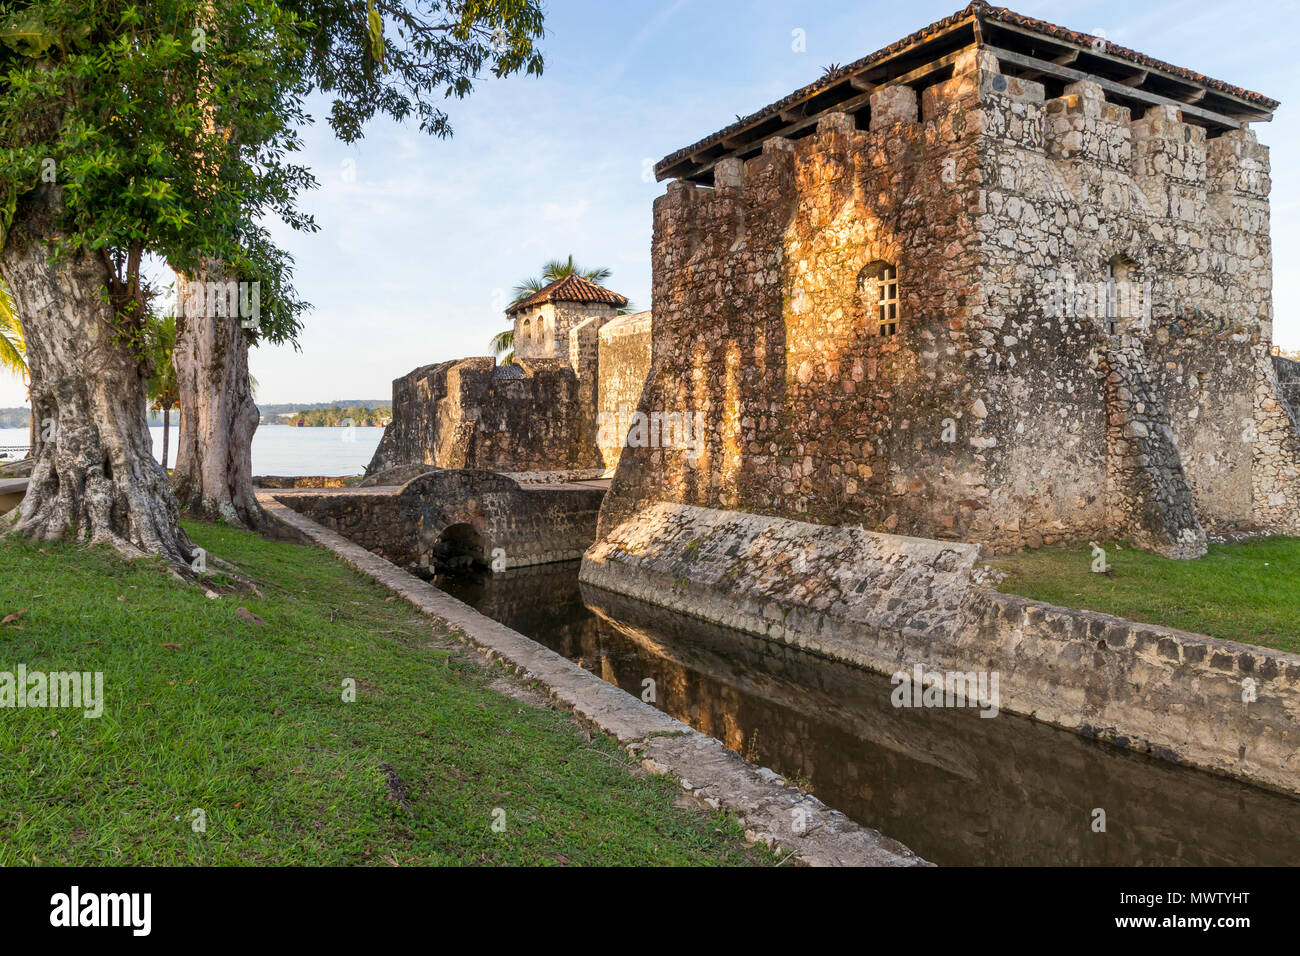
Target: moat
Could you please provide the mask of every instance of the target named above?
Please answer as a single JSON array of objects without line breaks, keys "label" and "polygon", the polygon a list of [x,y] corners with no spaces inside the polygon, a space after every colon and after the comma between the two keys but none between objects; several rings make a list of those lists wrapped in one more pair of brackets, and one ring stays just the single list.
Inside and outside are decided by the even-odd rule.
[{"label": "moat", "polygon": [[[1288,865],[1300,860],[1300,800],[1118,749],[1006,712],[987,720],[971,709],[897,709],[891,705],[892,684],[887,678],[579,584],[577,561],[495,574],[476,571],[436,577],[433,583],[486,615],[531,637],[637,697],[643,697],[647,679],[654,681],[655,706],[805,787],[827,803],[941,865]],[[1093,832],[1097,809],[1105,811],[1105,832]]]}]

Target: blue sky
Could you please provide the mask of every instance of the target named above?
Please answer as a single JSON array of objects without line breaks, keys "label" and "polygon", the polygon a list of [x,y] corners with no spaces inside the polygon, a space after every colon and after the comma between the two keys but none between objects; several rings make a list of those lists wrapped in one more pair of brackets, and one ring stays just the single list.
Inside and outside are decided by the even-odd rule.
[{"label": "blue sky", "polygon": [[[388,122],[374,122],[362,144],[347,148],[333,141],[323,120],[306,133],[306,157],[322,186],[302,200],[322,229],[313,235],[278,234],[297,259],[297,289],[313,306],[296,352],[289,347],[255,349],[251,362],[262,403],[388,397],[392,379],[428,362],[486,353],[487,340],[503,327],[508,288],[552,257],[574,254],[580,263],[606,265],[614,271],[608,285],[649,309],[651,202],[666,189],[644,173],[646,165],[817,78],[827,64],[850,62],[961,8],[964,0],[916,0],[907,4],[837,0],[666,0],[662,2],[550,0],[543,77],[485,81],[468,100],[449,102],[456,136],[440,141]],[[1016,11],[1086,32],[1100,30],[1117,43],[1279,99],[1283,104],[1273,122],[1255,128],[1272,150],[1276,341],[1300,349],[1300,74],[1292,46],[1300,21],[1300,3],[1109,2],[1017,0]],[[0,406],[22,404],[25,390],[13,380],[0,380]],[[793,50],[794,30],[805,31],[806,52]]]}]

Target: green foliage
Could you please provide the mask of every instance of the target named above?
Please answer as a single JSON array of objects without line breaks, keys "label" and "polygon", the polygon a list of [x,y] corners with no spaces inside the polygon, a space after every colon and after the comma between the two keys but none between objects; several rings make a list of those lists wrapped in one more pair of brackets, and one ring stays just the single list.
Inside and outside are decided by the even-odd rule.
[{"label": "green foliage", "polygon": [[530,277],[523,280],[514,287],[512,304],[534,294],[553,282],[570,275],[575,274],[595,283],[602,283],[612,275],[611,270],[605,267],[586,269],[576,264],[571,253],[565,260],[553,259],[543,265],[540,277]]},{"label": "green foliage", "polygon": [[261,282],[262,332],[276,341],[293,338],[301,309],[289,281],[291,260],[273,244],[263,220],[276,217],[296,229],[315,229],[313,221],[294,206],[297,193],[315,183],[307,169],[288,160],[300,145],[297,128],[307,121],[301,102],[308,86],[294,68],[302,62],[304,23],[271,0],[163,0],[142,4],[95,0],[0,1],[0,192],[11,214],[17,198],[36,194],[58,211],[65,236],[60,252],[85,251],[104,257],[115,278],[109,290],[125,334],[141,347],[150,291],[140,284],[142,257],[153,253],[180,271],[196,273],[212,260],[223,261],[240,280]]},{"label": "green foliage", "polygon": [[25,377],[28,371],[25,340],[22,326],[14,310],[12,300],[2,280],[0,280],[0,368],[18,375]]},{"label": "green foliage", "polygon": [[499,364],[504,365],[512,364],[514,360],[514,332],[513,326],[496,334],[489,343],[492,354],[498,358]]},{"label": "green foliage", "polygon": [[178,382],[173,360],[177,331],[175,315],[167,315],[151,317],[147,330],[148,353],[152,364],[152,371],[148,385],[147,396],[153,410],[169,410],[177,405],[179,398]]},{"label": "green foliage", "polygon": [[[0,710],[0,865],[198,865],[771,864],[777,861],[760,846],[748,848],[735,821],[678,806],[680,789],[665,777],[644,774],[610,737],[583,733],[564,711],[523,702],[495,689],[515,682],[463,649],[443,622],[428,619],[321,550],[269,540],[224,526],[186,522],[185,529],[195,542],[259,581],[261,594],[234,591],[212,574],[203,583],[224,594],[219,601],[204,598],[204,588],[175,582],[159,562],[124,562],[109,550],[0,538],[0,617],[25,609],[20,619],[0,630],[8,665],[21,660],[30,671],[96,670],[104,675],[104,713],[94,720],[75,710]],[[206,833],[191,828],[195,807],[205,812]],[[356,700],[343,702],[343,679],[355,680]],[[504,833],[491,830],[496,807],[506,812]],[[242,607],[266,622],[263,626],[238,614]]]},{"label": "green foliage", "polygon": [[292,420],[295,424],[300,420],[306,427],[345,427],[349,426],[370,427],[392,420],[392,407],[371,408],[364,406],[340,407],[330,407],[298,411]]},{"label": "green foliage", "polygon": [[351,143],[362,138],[364,125],[378,113],[403,122],[414,115],[422,131],[442,138],[452,134],[450,118],[438,103],[468,96],[484,73],[501,79],[521,71],[528,75],[541,75],[544,57],[534,44],[545,35],[541,0],[369,0],[363,5],[357,0],[284,0],[282,8],[296,12],[301,22],[308,24],[302,69],[314,89],[333,95],[329,121],[338,138]]}]

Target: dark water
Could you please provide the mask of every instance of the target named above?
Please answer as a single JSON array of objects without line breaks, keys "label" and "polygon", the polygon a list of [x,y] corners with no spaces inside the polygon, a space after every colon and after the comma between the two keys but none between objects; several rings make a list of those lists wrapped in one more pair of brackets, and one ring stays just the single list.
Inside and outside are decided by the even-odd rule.
[{"label": "dark water", "polygon": [[[435,578],[437,586],[495,619],[527,635],[640,698],[645,677],[655,680],[658,708],[812,790],[821,800],[939,864],[1283,865],[1300,863],[1300,801],[1194,770],[1132,754],[1009,713],[982,719],[974,709],[894,709],[889,679],[579,584],[577,562],[492,574],[476,573]],[[1096,808],[1106,811],[1106,833],[1092,832]]]}]

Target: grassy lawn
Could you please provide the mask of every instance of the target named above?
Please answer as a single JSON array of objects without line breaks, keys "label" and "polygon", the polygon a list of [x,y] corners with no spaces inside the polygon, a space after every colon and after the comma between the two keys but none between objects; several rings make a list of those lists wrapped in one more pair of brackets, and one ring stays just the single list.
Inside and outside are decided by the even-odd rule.
[{"label": "grassy lawn", "polygon": [[[103,671],[105,704],[98,720],[68,709],[0,709],[0,864],[738,864],[774,862],[762,848],[746,847],[736,823],[677,805],[677,789],[665,779],[638,773],[607,737],[591,737],[566,714],[496,692],[503,679],[405,604],[320,550],[271,541],[216,525],[188,524],[193,540],[257,580],[265,597],[223,588],[219,601],[173,579],[156,563],[122,561],[106,550],[0,540],[0,617],[25,609],[20,618],[0,627],[0,671]],[[344,679],[356,680],[356,701],[344,703]],[[206,816],[206,832],[194,832],[195,809]],[[237,616],[241,607],[264,620],[264,625]]]},{"label": "grassy lawn", "polygon": [[1208,556],[1196,561],[1176,561],[1104,543],[1113,574],[1091,573],[1091,549],[1087,546],[1066,550],[1043,549],[990,560],[992,566],[1011,573],[998,589],[1058,605],[1108,613],[1144,622],[1300,653],[1300,539],[1279,537],[1228,545],[1210,545]]}]

